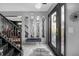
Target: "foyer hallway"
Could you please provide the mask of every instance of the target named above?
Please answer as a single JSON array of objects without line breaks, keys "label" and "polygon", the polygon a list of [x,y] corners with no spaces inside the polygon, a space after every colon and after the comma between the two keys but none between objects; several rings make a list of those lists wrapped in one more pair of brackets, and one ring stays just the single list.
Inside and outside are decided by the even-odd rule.
[{"label": "foyer hallway", "polygon": [[28,44],[30,43],[23,45],[23,56],[55,56],[53,52],[52,52],[47,44],[43,44],[35,43]]}]

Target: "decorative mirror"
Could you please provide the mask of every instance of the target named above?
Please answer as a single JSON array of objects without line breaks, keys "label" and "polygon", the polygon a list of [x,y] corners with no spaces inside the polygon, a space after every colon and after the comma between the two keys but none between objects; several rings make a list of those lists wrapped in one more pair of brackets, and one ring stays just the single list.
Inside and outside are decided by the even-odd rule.
[{"label": "decorative mirror", "polygon": [[31,33],[31,37],[34,37],[34,16],[31,16],[30,23],[30,27]]},{"label": "decorative mirror", "polygon": [[39,24],[40,16],[37,16],[36,21],[36,25],[37,31],[36,29],[37,33],[36,31],[37,34],[36,37],[39,37],[40,33],[39,31],[40,27],[39,29]]},{"label": "decorative mirror", "polygon": [[44,32],[44,28],[45,24],[44,26],[45,22],[45,17],[43,15],[42,20],[42,37],[45,37]]},{"label": "decorative mirror", "polygon": [[26,21],[25,26],[25,37],[28,37],[28,17],[25,17],[25,23]]}]

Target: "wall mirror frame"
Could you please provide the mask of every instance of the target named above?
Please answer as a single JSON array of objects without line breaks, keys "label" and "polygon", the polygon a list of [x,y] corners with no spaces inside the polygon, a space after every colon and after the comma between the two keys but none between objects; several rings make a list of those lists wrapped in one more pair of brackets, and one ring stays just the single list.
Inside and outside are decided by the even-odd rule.
[{"label": "wall mirror frame", "polygon": [[[65,56],[66,55],[66,20],[65,20],[66,18],[65,18],[66,16],[65,15],[67,14],[65,12],[66,11],[66,8],[65,8],[66,6],[65,3],[59,3],[55,6],[55,8],[49,13],[49,15],[48,15],[48,19],[50,19],[48,20],[48,44],[50,46],[51,49],[55,53],[55,55],[58,55],[58,56],[61,55],[61,56]],[[55,20],[54,20],[56,24],[55,25],[57,27],[55,29],[56,32],[55,33],[53,33],[54,31],[51,29],[55,27],[52,24],[53,21],[52,21],[52,18],[51,17],[56,12],[56,16],[55,16],[56,17]],[[54,40],[54,44],[52,44],[53,43],[52,40]],[[57,38],[54,38],[54,36]],[[54,34],[54,35],[51,35]],[[62,21],[64,21],[62,22]],[[63,7],[64,6],[64,7]],[[53,32],[52,31],[53,31]]]}]

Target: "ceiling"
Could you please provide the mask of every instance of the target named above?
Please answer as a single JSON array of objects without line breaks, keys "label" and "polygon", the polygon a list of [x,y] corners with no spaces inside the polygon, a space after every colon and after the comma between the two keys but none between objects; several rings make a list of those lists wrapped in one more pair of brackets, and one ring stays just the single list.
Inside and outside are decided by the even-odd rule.
[{"label": "ceiling", "polygon": [[43,12],[48,12],[48,11],[52,9],[50,8],[54,8],[56,4],[57,3],[52,3],[42,4],[41,8],[40,9],[36,9],[35,6],[37,3],[0,3],[0,13],[7,17],[9,17],[9,19],[13,19],[11,20],[16,19],[18,20],[16,21],[21,21],[19,20],[21,19],[16,16],[21,16],[25,14],[28,14],[30,12],[31,13],[36,12],[40,12],[38,13]]},{"label": "ceiling", "polygon": [[47,10],[51,7],[52,3],[42,4],[42,7],[40,9],[36,9],[35,6],[37,3],[0,3],[0,10],[1,12],[12,11],[24,11],[28,12],[32,11],[30,12],[34,11],[32,12],[45,11],[49,11]]}]

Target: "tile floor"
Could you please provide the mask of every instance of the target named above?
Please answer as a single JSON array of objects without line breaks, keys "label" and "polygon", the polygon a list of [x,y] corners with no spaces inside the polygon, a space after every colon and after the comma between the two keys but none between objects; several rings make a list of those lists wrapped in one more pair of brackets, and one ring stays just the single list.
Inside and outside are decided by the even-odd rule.
[{"label": "tile floor", "polygon": [[[29,55],[33,56],[37,56],[35,55],[30,55],[33,54],[34,50],[38,48],[43,48],[48,51],[50,55],[48,56],[52,55],[50,56],[54,56],[54,55],[47,45],[46,44],[34,43],[28,43],[28,41],[26,45],[25,43],[23,46],[23,55],[26,56],[31,56]],[[43,53],[43,52],[42,51],[42,53]],[[45,56],[45,55],[44,54],[44,56]]]}]

